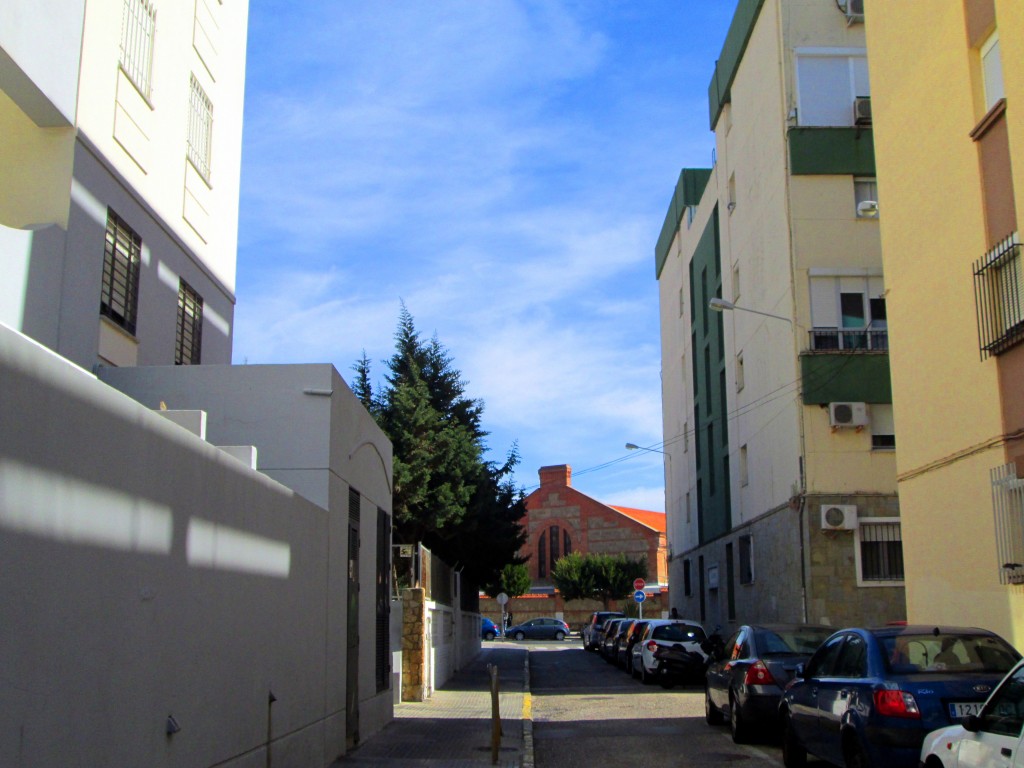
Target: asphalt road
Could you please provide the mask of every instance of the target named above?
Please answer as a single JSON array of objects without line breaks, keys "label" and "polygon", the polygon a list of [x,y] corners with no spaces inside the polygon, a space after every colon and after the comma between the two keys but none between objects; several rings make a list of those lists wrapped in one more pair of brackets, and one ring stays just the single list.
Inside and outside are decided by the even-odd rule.
[{"label": "asphalt road", "polygon": [[578,638],[562,642],[522,643],[529,647],[536,768],[594,768],[598,766],[632,766],[636,768],[741,766],[782,768],[781,749],[770,742],[741,745],[733,744],[727,726],[709,726],[704,719],[704,688],[682,686],[667,691],[656,685],[646,687],[625,672],[605,662],[598,654],[584,651]]}]

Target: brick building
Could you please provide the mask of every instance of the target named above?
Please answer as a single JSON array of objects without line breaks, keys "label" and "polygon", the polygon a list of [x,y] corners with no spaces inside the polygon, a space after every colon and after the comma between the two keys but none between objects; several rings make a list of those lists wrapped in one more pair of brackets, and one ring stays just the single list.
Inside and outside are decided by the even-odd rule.
[{"label": "brick building", "polygon": [[624,554],[634,559],[646,554],[648,562],[648,586],[667,585],[667,558],[666,517],[664,513],[607,505],[571,487],[571,467],[567,465],[545,466],[539,470],[540,486],[526,498],[527,514],[522,523],[529,537],[520,554],[529,556],[528,564],[535,591],[545,591],[552,586],[550,575],[554,563],[567,552]]}]

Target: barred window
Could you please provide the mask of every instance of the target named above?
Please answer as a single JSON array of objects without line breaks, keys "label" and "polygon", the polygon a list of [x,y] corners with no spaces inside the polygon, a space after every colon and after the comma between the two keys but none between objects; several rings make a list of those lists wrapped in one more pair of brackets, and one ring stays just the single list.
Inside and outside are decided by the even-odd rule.
[{"label": "barred window", "polygon": [[1018,233],[1014,232],[992,249],[974,265],[976,307],[982,359],[1005,352],[1024,340],[1024,270]]},{"label": "barred window", "polygon": [[892,583],[902,583],[904,579],[904,569],[902,548],[901,525],[898,520],[888,519],[875,520],[861,518],[857,531],[858,541],[858,577],[860,582],[865,584]]},{"label": "barred window", "polygon": [[183,280],[179,280],[179,286],[176,337],[175,358],[175,365],[198,365],[201,361],[202,323],[203,309],[203,298]]},{"label": "barred window", "polygon": [[193,73],[191,77],[191,88],[187,145],[187,157],[196,169],[206,181],[210,182],[210,176],[212,141],[213,108],[212,103]]},{"label": "barred window", "polygon": [[151,85],[152,63],[156,10],[151,0],[124,0],[120,52],[120,66],[142,95],[148,100],[151,95]]},{"label": "barred window", "polygon": [[136,329],[140,260],[142,239],[114,212],[108,208],[105,242],[100,312],[133,335]]}]

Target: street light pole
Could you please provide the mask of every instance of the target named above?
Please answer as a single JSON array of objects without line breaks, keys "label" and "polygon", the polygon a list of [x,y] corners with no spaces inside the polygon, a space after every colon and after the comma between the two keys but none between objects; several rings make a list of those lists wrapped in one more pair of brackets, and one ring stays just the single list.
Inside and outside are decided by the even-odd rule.
[{"label": "street light pole", "polygon": [[735,310],[747,312],[781,320],[793,325],[793,319],[784,316],[768,313],[753,309],[736,305],[736,304],[722,298],[715,297],[708,300],[708,306],[711,310],[720,312],[728,310],[730,311]]},{"label": "street light pole", "polygon": [[625,448],[631,451],[640,450],[660,454],[666,457],[668,472],[668,482],[666,490],[666,514],[671,506],[672,478],[672,470],[671,455],[664,451],[647,447],[640,446],[633,443],[626,443]]}]

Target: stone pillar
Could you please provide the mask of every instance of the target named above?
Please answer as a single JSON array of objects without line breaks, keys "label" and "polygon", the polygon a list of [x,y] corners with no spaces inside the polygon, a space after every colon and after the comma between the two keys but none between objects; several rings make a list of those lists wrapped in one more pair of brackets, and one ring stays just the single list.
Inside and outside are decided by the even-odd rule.
[{"label": "stone pillar", "polygon": [[425,636],[426,624],[425,590],[421,588],[407,588],[402,592],[403,610],[402,655],[402,701],[424,701],[426,697],[426,654],[428,650],[428,642]]}]

